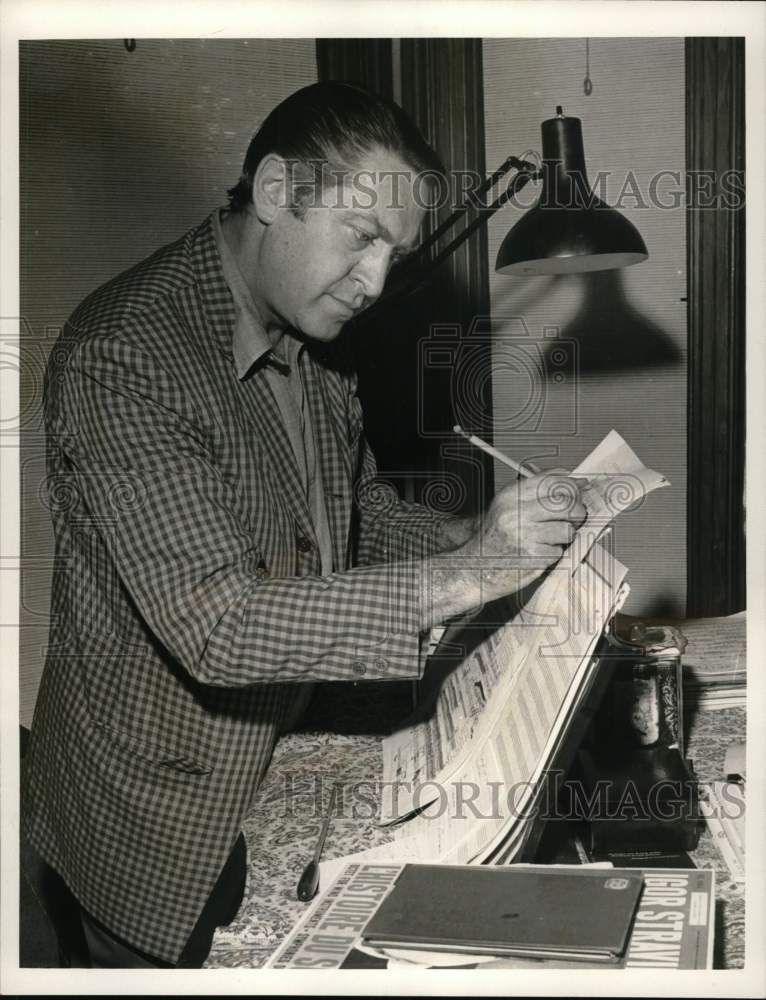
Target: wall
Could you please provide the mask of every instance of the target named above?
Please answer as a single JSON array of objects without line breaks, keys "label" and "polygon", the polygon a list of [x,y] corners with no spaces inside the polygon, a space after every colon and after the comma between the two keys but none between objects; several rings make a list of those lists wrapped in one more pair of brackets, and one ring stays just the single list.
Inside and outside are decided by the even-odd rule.
[{"label": "wall", "polygon": [[[520,459],[537,456],[543,465],[575,466],[612,427],[618,430],[648,466],[663,472],[673,485],[650,496],[639,510],[622,516],[615,530],[616,555],[628,566],[631,596],[625,610],[638,614],[684,614],[686,581],[686,239],[684,206],[666,209],[650,205],[651,180],[662,171],[680,171],[680,183],[665,174],[656,193],[668,205],[683,182],[685,146],[684,39],[599,38],[590,41],[591,96],[584,96],[585,39],[493,39],[484,41],[486,163],[491,171],[509,155],[540,149],[540,122],[555,115],[556,104],[582,121],[590,183],[607,170],[606,199],[613,206],[623,191],[622,211],[639,228],[650,253],[648,261],[623,270],[583,275],[514,279],[495,274],[494,263],[502,238],[523,210],[511,205],[491,219],[489,234],[493,344],[493,401],[495,444]],[[541,347],[547,368],[541,379],[517,363],[520,345]],[[503,486],[515,475],[497,463],[496,485]],[[538,190],[530,185],[521,195],[526,206],[535,202]],[[631,170],[637,187],[629,188]]]},{"label": "wall", "polygon": [[226,199],[226,189],[236,182],[248,142],[267,112],[294,90],[317,80],[313,39],[245,40],[140,40],[131,54],[120,39],[97,41],[28,41],[20,44],[21,299],[26,328],[20,391],[25,424],[22,445],[22,556],[24,560],[20,670],[21,722],[29,725],[42,667],[47,636],[52,537],[48,513],[38,494],[44,475],[44,444],[40,416],[40,397],[45,360],[57,330],[82,298],[105,281],[196,224]]}]

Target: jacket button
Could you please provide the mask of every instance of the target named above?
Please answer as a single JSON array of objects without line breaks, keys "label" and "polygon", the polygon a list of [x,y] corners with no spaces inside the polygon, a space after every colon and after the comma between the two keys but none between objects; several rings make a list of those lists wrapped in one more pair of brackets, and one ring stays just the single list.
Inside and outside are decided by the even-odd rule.
[{"label": "jacket button", "polygon": [[366,666],[364,662],[360,660],[355,660],[352,665],[352,669],[354,673],[360,676],[366,674]]},{"label": "jacket button", "polygon": [[375,669],[382,673],[387,672],[389,666],[388,662],[385,658],[379,657],[374,660],[373,665]]},{"label": "jacket button", "polygon": [[305,554],[311,551],[313,547],[309,538],[301,534],[296,537],[296,544],[298,551]]}]

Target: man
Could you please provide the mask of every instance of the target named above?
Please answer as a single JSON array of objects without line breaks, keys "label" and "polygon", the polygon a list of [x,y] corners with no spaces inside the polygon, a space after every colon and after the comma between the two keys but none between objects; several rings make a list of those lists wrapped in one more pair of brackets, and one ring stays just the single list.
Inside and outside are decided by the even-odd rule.
[{"label": "man", "polygon": [[[272,112],[252,142],[229,208],[93,294],[75,313],[51,357],[46,390],[50,504],[56,529],[57,563],[53,586],[51,642],[26,761],[24,828],[31,843],[66,882],[79,902],[93,966],[202,965],[216,925],[231,920],[242,898],[245,864],[241,827],[269,760],[275,740],[303,681],[417,678],[419,638],[433,624],[522,587],[559,558],[586,512],[578,500],[566,514],[550,511],[539,497],[540,476],[500,492],[481,522],[437,516],[375,492],[373,459],[365,442],[354,380],[326,351],[349,319],[378,299],[394,259],[415,247],[424,212],[420,182],[439,162],[400,108],[357,87],[322,83],[299,91]],[[412,539],[427,539],[432,558],[412,558]],[[482,553],[495,557],[482,570]]]}]

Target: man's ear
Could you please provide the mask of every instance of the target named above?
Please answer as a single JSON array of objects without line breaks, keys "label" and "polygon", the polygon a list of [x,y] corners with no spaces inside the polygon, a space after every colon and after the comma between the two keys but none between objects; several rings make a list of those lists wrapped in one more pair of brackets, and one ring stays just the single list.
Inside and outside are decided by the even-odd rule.
[{"label": "man's ear", "polygon": [[257,217],[265,226],[272,223],[281,209],[288,207],[289,203],[288,194],[288,171],[287,164],[283,158],[273,152],[263,157],[257,168],[253,182],[253,190],[252,197]]}]

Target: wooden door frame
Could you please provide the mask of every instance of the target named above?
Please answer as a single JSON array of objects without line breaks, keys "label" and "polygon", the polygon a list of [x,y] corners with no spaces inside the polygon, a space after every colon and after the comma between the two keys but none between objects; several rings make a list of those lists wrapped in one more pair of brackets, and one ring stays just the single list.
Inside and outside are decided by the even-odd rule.
[{"label": "wooden door frame", "polygon": [[745,608],[746,561],[744,520],[745,422],[745,198],[715,207],[699,207],[700,173],[713,175],[716,195],[721,196],[720,179],[729,171],[745,177],[744,38],[686,38],[687,159],[688,388],[687,615],[691,617],[730,614]]}]

